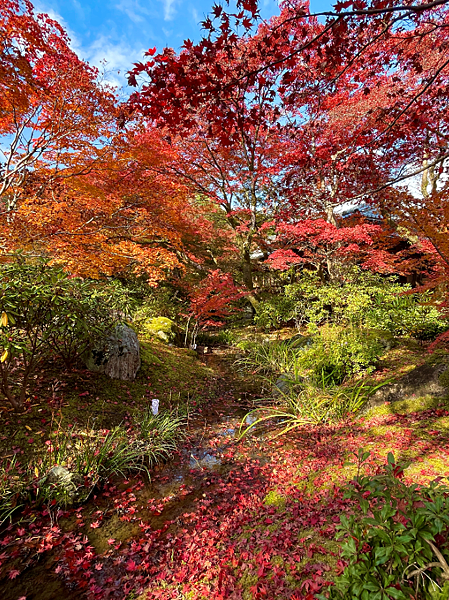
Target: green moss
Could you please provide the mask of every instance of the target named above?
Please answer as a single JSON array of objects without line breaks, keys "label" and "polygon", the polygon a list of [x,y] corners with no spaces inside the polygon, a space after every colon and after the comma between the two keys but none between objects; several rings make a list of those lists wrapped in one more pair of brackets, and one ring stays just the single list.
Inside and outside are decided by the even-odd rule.
[{"label": "green moss", "polygon": [[339,543],[334,540],[330,540],[320,535],[316,529],[309,529],[301,532],[298,537],[299,541],[306,547],[313,545],[322,547],[327,552],[314,552],[312,557],[305,555],[297,565],[298,571],[307,564],[311,562],[315,563],[318,562],[324,563],[330,567],[331,571],[335,569],[340,553],[341,548]]},{"label": "green moss", "polygon": [[250,589],[255,586],[258,582],[258,578],[257,574],[249,570],[248,569],[238,581],[238,585],[242,588],[242,596],[243,600],[253,600],[253,595]]},{"label": "green moss", "polygon": [[438,419],[433,423],[433,428],[444,432],[449,429],[449,417],[442,417]]},{"label": "green moss", "polygon": [[147,345],[141,347],[141,359],[144,364],[149,367],[149,366],[158,365],[162,365],[164,364],[162,360],[155,354],[154,354]]},{"label": "green moss", "polygon": [[156,338],[165,343],[173,342],[176,336],[176,326],[174,322],[170,319],[165,317],[157,317],[150,320],[143,324],[142,329],[144,332]]},{"label": "green moss", "polygon": [[274,567],[275,566],[284,566],[284,564],[285,562],[283,557],[278,555],[274,555],[270,560]]},{"label": "green moss", "polygon": [[446,457],[442,458],[438,456],[432,456],[426,455],[423,461],[414,461],[405,471],[406,477],[414,481],[422,483],[431,481],[437,477],[449,477],[449,465]]},{"label": "green moss", "polygon": [[449,361],[449,354],[447,350],[440,348],[435,350],[432,354],[427,357],[426,356],[426,361],[428,364],[435,365],[446,363]]},{"label": "green moss", "polygon": [[381,425],[383,426],[378,426],[370,427],[369,434],[378,437],[383,438],[389,433],[391,434],[398,433],[403,429],[399,426],[393,425]]},{"label": "green moss", "polygon": [[382,405],[368,410],[365,414],[366,419],[368,420],[373,417],[393,414],[404,415],[439,407],[447,405],[447,401],[441,398],[437,398],[430,396],[426,396],[404,400]]},{"label": "green moss", "polygon": [[274,506],[280,508],[284,508],[286,503],[286,498],[282,495],[276,490],[272,490],[265,496],[264,500],[264,504],[268,506]]}]

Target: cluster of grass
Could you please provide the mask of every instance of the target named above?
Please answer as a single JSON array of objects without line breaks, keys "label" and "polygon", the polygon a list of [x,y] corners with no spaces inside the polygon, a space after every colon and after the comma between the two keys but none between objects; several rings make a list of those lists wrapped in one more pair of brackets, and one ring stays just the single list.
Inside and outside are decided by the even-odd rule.
[{"label": "cluster of grass", "polygon": [[[170,458],[184,435],[185,418],[174,413],[168,413],[153,415],[150,409],[136,414],[130,428],[119,425],[110,430],[98,429],[93,422],[87,427],[74,427],[69,430],[58,427],[44,444],[44,448],[37,451],[23,466],[16,457],[2,463],[0,470],[0,524],[8,519],[16,509],[31,501],[64,505],[85,502],[94,490],[110,477],[116,475],[124,477],[131,473],[144,472],[150,477],[150,469],[157,464]],[[50,477],[55,467],[61,467],[58,478]]]},{"label": "cluster of grass", "polygon": [[292,373],[294,376],[299,374],[298,365],[298,359],[304,350],[304,346],[308,338],[304,338],[304,343],[291,343],[287,340],[264,343],[265,342],[247,341],[243,341],[239,343],[239,348],[243,350],[244,354],[235,361],[235,367],[240,370],[252,372],[254,374],[261,374],[269,376],[284,373]]},{"label": "cluster of grass", "polygon": [[[240,431],[241,437],[264,424],[275,424],[280,431],[273,437],[278,437],[305,425],[317,426],[337,422],[355,414],[359,409],[363,407],[367,400],[383,383],[372,385],[363,381],[347,386],[327,386],[324,374],[321,386],[314,382],[303,381],[298,385],[293,385],[285,392],[279,390],[280,396],[276,405],[265,404],[256,408],[246,415],[242,422]],[[245,426],[250,421],[249,425]]]}]

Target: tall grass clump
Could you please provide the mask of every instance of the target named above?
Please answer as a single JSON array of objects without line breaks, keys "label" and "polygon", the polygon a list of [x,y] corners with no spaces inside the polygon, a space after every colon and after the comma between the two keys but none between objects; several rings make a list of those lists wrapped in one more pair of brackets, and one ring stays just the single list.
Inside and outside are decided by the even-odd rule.
[{"label": "tall grass clump", "polygon": [[143,472],[150,477],[150,471],[155,465],[172,457],[184,435],[186,421],[184,417],[171,413],[153,415],[150,409],[136,415],[133,427],[129,428],[119,425],[110,430],[96,429],[94,421],[82,428],[63,429],[59,423],[45,444],[45,448],[40,451],[23,467],[15,458],[0,465],[0,525],[11,517],[15,511],[30,502],[45,503],[54,501],[63,506],[85,502],[96,489],[112,476],[126,477],[131,473]]},{"label": "tall grass clump", "polygon": [[360,410],[372,394],[387,382],[374,385],[361,381],[351,386],[328,386],[328,377],[323,371],[321,383],[309,381],[293,382],[287,392],[279,391],[280,397],[276,405],[266,405],[258,407],[248,413],[242,421],[240,428],[241,438],[252,430],[269,425],[279,430],[274,436],[276,438],[302,426],[309,425],[313,426],[324,425],[337,422],[350,417]]},{"label": "tall grass clump", "polygon": [[294,373],[296,369],[296,364],[299,358],[305,349],[308,338],[304,338],[301,342],[293,343],[288,340],[269,342],[265,343],[257,342],[248,342],[240,346],[244,352],[243,356],[236,360],[234,364],[238,369],[268,376],[273,374],[288,373]]},{"label": "tall grass clump", "polygon": [[139,438],[133,444],[144,449],[145,457],[149,467],[166,460],[170,459],[176,451],[180,442],[185,436],[186,418],[175,411],[154,415],[150,409],[147,409],[139,414],[136,420],[140,428]]}]

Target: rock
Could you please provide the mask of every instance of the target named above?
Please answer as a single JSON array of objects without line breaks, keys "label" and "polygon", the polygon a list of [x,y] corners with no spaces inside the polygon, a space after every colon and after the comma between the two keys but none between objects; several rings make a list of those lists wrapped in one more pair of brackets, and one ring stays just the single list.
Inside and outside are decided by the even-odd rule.
[{"label": "rock", "polygon": [[201,452],[202,456],[201,457],[197,457],[192,454],[190,456],[190,469],[204,468],[208,469],[207,468],[211,469],[221,466],[221,461],[217,457],[211,454]]},{"label": "rock", "polygon": [[435,397],[445,397],[449,391],[449,365],[445,363],[441,363],[436,365],[424,364],[414,369],[392,384],[384,386],[377,390],[370,399],[368,403],[367,408],[378,406],[386,402],[393,402],[403,400],[408,400],[428,395]]},{"label": "rock", "polygon": [[275,398],[280,395],[287,395],[292,388],[297,386],[301,384],[304,378],[300,377],[295,377],[290,373],[282,373],[276,381],[272,389],[272,394]]},{"label": "rock", "polygon": [[129,327],[125,325],[118,325],[112,333],[104,339],[103,343],[92,350],[86,360],[86,366],[91,371],[104,373],[113,379],[130,380],[134,380],[137,372],[141,365],[139,341],[135,332]]},{"label": "rock", "polygon": [[83,478],[78,474],[70,472],[65,468],[59,465],[52,468],[46,476],[39,483],[39,487],[43,485],[50,485],[55,488],[64,498],[65,504],[71,504],[77,500],[79,489],[83,487]]},{"label": "rock", "polygon": [[293,383],[291,375],[284,373],[279,376],[279,377],[276,381],[273,387],[272,391],[273,395],[286,394],[288,393]]},{"label": "rock", "polygon": [[147,332],[161,341],[165,343],[173,343],[176,337],[176,326],[174,322],[170,319],[165,317],[156,317],[147,322],[144,327]]}]

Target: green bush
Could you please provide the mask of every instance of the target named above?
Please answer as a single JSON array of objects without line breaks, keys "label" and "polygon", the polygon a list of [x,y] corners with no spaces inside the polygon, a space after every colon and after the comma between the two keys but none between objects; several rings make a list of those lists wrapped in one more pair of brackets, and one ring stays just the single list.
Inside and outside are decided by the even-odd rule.
[{"label": "green bush", "polygon": [[387,300],[381,296],[374,297],[372,304],[367,310],[364,319],[366,326],[385,330],[396,336],[412,336],[421,340],[432,340],[449,328],[449,319],[443,319],[437,308],[430,304],[430,294],[412,294],[393,297]]},{"label": "green bush", "polygon": [[254,317],[254,324],[267,330],[277,328],[290,321],[295,318],[295,306],[296,304],[293,298],[286,296],[275,295],[266,300],[261,301],[258,306],[256,315]]},{"label": "green bush", "polygon": [[313,338],[313,344],[306,348],[297,355],[296,367],[300,370],[311,371],[313,378],[318,382],[324,377],[329,384],[340,384],[346,379],[362,371],[369,372],[373,370],[378,359],[384,350],[381,341],[376,337],[367,335],[367,332],[354,327],[345,328],[333,325],[326,325],[317,330]]},{"label": "green bush", "polygon": [[421,339],[432,339],[442,332],[449,328],[449,321],[441,319],[441,315],[437,308],[431,304],[431,296],[427,293],[403,294],[411,290],[411,286],[398,283],[396,277],[386,277],[354,267],[343,284],[322,282],[315,273],[304,271],[299,282],[285,287],[285,298],[294,303],[294,309],[290,318],[294,318],[297,325],[331,323],[342,325],[352,324],[361,327],[380,329],[395,335],[415,336]]},{"label": "green bush", "polygon": [[120,307],[113,285],[71,277],[60,268],[50,266],[43,260],[28,262],[20,254],[12,263],[1,266],[0,275],[0,310],[2,317],[0,328],[1,359],[0,364],[0,391],[16,410],[22,407],[26,396],[29,379],[39,363],[50,355],[60,356],[68,368],[101,337],[115,323]]},{"label": "green bush", "polygon": [[336,578],[335,583],[329,590],[329,595],[317,595],[320,600],[345,600],[349,599],[372,600],[404,600],[420,598],[431,600],[442,600],[449,597],[449,545],[448,541],[449,527],[449,487],[436,481],[428,487],[408,486],[401,481],[405,465],[401,466],[395,463],[394,457],[390,452],[387,464],[379,474],[372,476],[362,476],[359,472],[369,457],[369,452],[358,451],[357,458],[358,474],[346,496],[358,500],[357,513],[349,517],[341,516],[338,536],[345,540],[342,549],[342,556],[347,564],[342,575]]},{"label": "green bush", "polygon": [[145,294],[137,305],[133,315],[133,319],[138,326],[143,325],[151,319],[159,317],[164,317],[176,322],[178,322],[180,317],[180,313],[183,307],[182,301],[178,296],[178,291],[172,289],[172,288],[162,285],[157,288],[148,288]]}]

